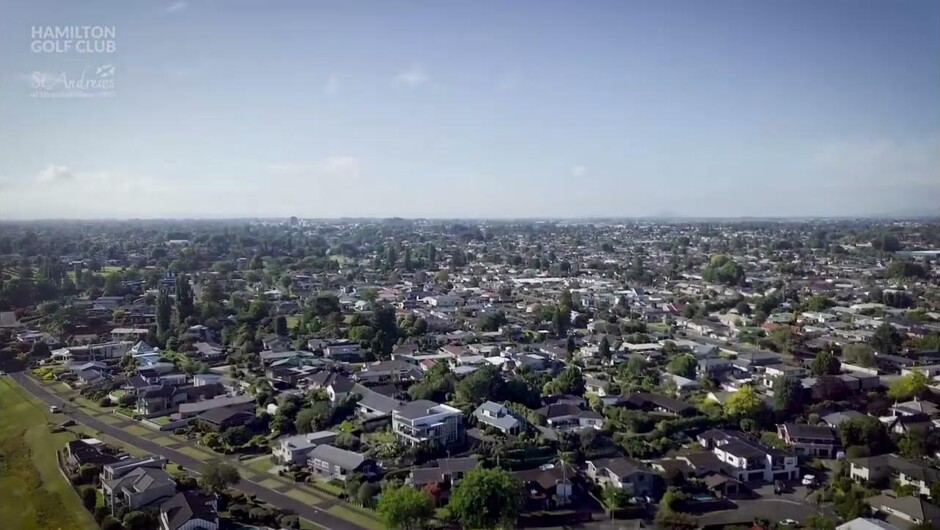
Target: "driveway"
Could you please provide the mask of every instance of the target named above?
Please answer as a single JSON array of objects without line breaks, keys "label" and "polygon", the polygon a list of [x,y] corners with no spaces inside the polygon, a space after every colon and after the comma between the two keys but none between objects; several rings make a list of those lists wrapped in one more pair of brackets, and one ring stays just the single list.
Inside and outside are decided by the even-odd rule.
[{"label": "driveway", "polygon": [[[11,378],[32,394],[48,404],[63,407],[65,414],[76,421],[123,442],[156,455],[162,456],[191,470],[201,471],[206,462],[179,452],[96,419],[90,415],[76,410],[74,406],[41,386],[23,372],[8,374]],[[261,485],[244,476],[235,488],[249,495],[254,495],[259,499],[279,508],[291,510],[300,517],[309,520],[327,530],[364,530],[360,526],[277,491]],[[228,460],[223,457],[217,460]]]}]

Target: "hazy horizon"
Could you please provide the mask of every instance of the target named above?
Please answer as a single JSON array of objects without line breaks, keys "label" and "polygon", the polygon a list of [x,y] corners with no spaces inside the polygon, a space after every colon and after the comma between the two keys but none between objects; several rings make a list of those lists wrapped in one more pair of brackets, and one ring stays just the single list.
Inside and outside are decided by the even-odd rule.
[{"label": "hazy horizon", "polygon": [[[209,0],[78,3],[64,0],[5,2],[0,13],[0,219],[252,219],[300,217],[314,219],[585,219],[882,218],[940,216],[940,3],[932,0],[889,1],[543,2],[380,2]],[[34,47],[43,27],[114,27],[114,53],[45,52]],[[36,80],[84,74],[113,80],[113,93],[103,97],[34,97]]]}]

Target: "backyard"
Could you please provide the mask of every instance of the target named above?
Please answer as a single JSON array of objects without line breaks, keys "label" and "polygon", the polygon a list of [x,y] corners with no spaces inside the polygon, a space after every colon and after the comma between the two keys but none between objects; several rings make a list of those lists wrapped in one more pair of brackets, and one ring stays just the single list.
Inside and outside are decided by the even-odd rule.
[{"label": "backyard", "polygon": [[54,452],[74,437],[68,432],[51,434],[46,424],[50,419],[46,407],[27,394],[7,377],[0,380],[0,407],[3,417],[0,427],[0,497],[5,501],[0,503],[0,517],[6,527],[22,529],[45,529],[49,528],[68,529],[97,528],[96,523],[88,512],[83,508],[79,499],[58,469]]}]

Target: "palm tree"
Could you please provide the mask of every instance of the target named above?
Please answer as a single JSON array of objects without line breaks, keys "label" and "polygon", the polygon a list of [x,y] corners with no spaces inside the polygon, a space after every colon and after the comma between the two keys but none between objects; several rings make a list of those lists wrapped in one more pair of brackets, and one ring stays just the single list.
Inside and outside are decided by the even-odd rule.
[{"label": "palm tree", "polygon": [[491,448],[491,455],[495,458],[496,462],[496,467],[500,467],[501,456],[502,457],[506,455],[506,447],[505,440],[500,438],[495,440]]},{"label": "palm tree", "polygon": [[[553,461],[562,468],[563,476],[563,483],[568,486],[567,475],[569,469],[573,468],[574,457],[571,452],[560,450]],[[565,501],[569,500],[567,495]]]}]

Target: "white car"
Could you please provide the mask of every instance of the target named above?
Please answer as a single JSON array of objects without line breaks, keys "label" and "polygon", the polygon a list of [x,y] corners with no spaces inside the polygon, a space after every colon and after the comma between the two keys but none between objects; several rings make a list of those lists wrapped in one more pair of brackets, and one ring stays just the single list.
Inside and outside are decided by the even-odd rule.
[{"label": "white car", "polygon": [[799,526],[799,522],[793,519],[785,519],[780,522],[781,526],[790,526],[794,527]]},{"label": "white car", "polygon": [[60,411],[59,407],[55,405],[51,405],[49,408],[50,412],[52,413],[56,413],[60,412]]},{"label": "white car", "polygon": [[804,475],[802,479],[802,483],[804,486],[811,487],[816,485],[816,479],[815,475],[809,474],[805,475]]}]

